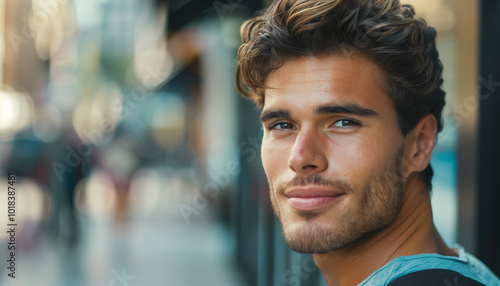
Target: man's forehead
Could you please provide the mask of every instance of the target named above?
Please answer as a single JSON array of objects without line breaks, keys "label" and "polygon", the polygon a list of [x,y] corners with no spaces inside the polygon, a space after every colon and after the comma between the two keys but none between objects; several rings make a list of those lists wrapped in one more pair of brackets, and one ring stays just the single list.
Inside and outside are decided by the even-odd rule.
[{"label": "man's forehead", "polygon": [[271,73],[268,78],[264,94],[265,98],[263,112],[270,109],[279,110],[288,110],[298,108],[314,111],[323,106],[356,106],[371,109],[383,103],[389,103],[392,107],[392,101],[386,92],[384,71],[368,58],[360,55],[352,55],[348,57],[340,55],[331,55],[318,57],[304,57],[289,61],[282,65],[281,68]]},{"label": "man's forehead", "polygon": [[386,86],[386,82],[385,75],[382,69],[375,64],[372,60],[361,54],[352,54],[348,56],[341,54],[336,54],[332,55],[325,55],[310,57],[302,57],[285,62],[280,68],[270,73],[267,78],[264,88],[265,92],[284,88],[290,85],[298,85],[306,83],[311,84],[327,84],[325,83],[335,84],[335,81],[350,83],[369,83],[380,86]]},{"label": "man's forehead", "polygon": [[308,98],[318,102],[326,102],[336,100],[342,103],[362,103],[364,97],[381,93],[386,94],[386,83],[384,72],[374,62],[367,58],[362,56],[354,56],[348,57],[336,55],[331,56],[313,57],[302,57],[285,63],[277,70],[271,73],[268,77],[264,91],[265,95],[265,106],[277,101],[288,101],[290,100],[301,101]]}]

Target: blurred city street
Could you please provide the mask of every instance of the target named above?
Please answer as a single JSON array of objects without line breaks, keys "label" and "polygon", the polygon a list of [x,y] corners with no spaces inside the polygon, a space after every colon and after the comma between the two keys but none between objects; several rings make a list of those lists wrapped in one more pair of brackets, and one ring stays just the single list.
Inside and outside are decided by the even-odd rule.
[{"label": "blurred city street", "polygon": [[[92,0],[24,0],[0,2],[0,161],[1,211],[0,256],[4,262],[0,272],[0,285],[49,285],[53,286],[128,285],[245,285],[238,258],[237,231],[240,224],[230,215],[236,213],[236,185],[239,169],[237,122],[238,97],[232,83],[235,56],[238,43],[238,28],[247,10],[230,14],[209,2],[190,10],[188,1]],[[16,201],[8,210],[7,200]],[[5,227],[13,227],[11,235],[6,231]],[[232,11],[238,4],[226,7]],[[16,261],[5,262],[10,257]]]},{"label": "blurred city street", "polygon": [[[130,285],[199,285],[242,286],[246,285],[239,274],[234,262],[234,256],[230,253],[231,243],[227,231],[221,226],[208,220],[198,220],[188,224],[182,220],[173,219],[159,222],[159,217],[151,217],[147,219],[134,221],[126,226],[118,226],[102,221],[83,220],[81,226],[82,240],[73,250],[66,245],[57,245],[47,239],[42,239],[30,251],[20,248],[15,279],[8,277],[3,269],[0,278],[0,285],[10,286],[35,285],[45,286]],[[124,279],[125,283],[119,279]]]}]

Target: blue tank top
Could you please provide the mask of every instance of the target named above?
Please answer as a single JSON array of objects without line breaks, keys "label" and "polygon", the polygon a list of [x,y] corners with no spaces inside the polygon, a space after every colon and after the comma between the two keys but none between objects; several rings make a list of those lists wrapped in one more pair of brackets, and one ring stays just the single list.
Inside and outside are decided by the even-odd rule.
[{"label": "blue tank top", "polygon": [[439,255],[434,253],[428,254],[423,254],[397,257],[376,271],[361,283],[357,286],[385,286],[396,279],[405,275],[419,271],[434,269],[441,269],[454,271],[488,286],[500,286],[500,280],[491,270],[475,257],[467,252],[459,244],[452,247],[458,250],[459,257]]}]

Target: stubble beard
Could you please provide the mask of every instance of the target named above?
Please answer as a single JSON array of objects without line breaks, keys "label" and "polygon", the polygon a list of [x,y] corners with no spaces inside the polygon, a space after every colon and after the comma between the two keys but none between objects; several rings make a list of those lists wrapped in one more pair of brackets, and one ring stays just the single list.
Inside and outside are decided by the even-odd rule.
[{"label": "stubble beard", "polygon": [[[400,151],[391,168],[373,176],[370,183],[360,192],[354,189],[347,181],[338,179],[334,180],[329,180],[322,178],[318,175],[310,175],[303,177],[296,177],[288,183],[279,185],[275,188],[270,187],[272,205],[275,214],[282,225],[284,238],[290,249],[302,253],[322,254],[361,244],[368,239],[389,225],[396,217],[400,210],[403,196],[403,184]],[[304,219],[299,223],[290,223],[289,218],[281,214],[275,196],[281,196],[285,190],[293,186],[302,186],[312,184],[332,187],[339,190],[349,196],[358,195],[357,202],[351,201],[348,209],[335,217],[331,218],[332,224],[320,223],[316,218],[327,214],[320,212],[306,212],[298,214]]]}]

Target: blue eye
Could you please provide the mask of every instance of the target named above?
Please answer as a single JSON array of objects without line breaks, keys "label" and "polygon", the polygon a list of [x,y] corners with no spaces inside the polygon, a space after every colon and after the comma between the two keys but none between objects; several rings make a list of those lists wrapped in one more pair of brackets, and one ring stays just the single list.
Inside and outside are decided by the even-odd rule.
[{"label": "blue eye", "polygon": [[297,129],[292,124],[285,122],[278,122],[270,125],[269,128],[271,130],[290,130]]},{"label": "blue eye", "polygon": [[361,125],[357,122],[349,119],[343,119],[336,121],[333,125],[333,126],[338,127],[350,127],[357,126]]}]

